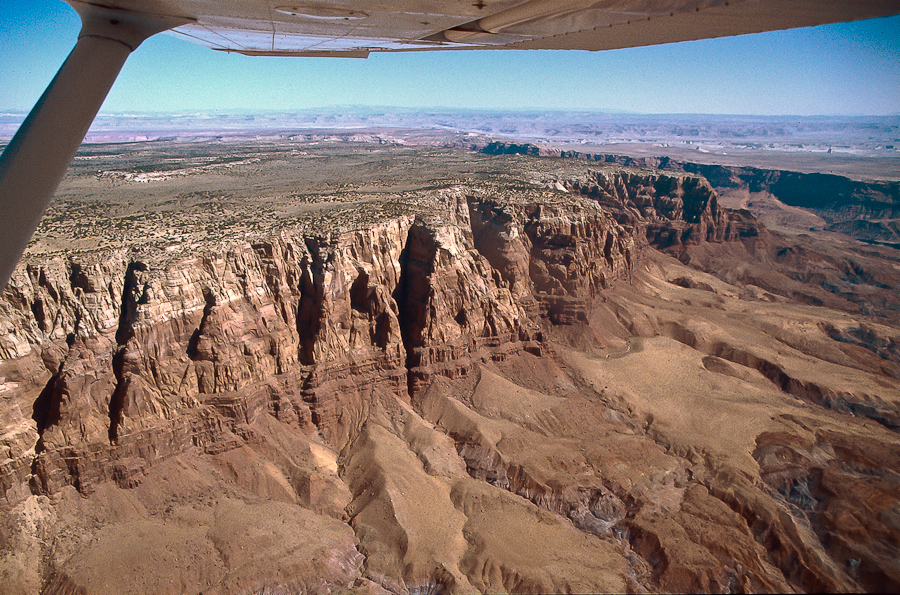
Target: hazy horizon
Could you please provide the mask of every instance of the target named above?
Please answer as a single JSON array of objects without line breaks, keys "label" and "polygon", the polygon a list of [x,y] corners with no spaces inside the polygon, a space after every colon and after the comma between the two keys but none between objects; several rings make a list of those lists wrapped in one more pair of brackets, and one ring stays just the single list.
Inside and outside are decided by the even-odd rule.
[{"label": "hazy horizon", "polygon": [[[534,113],[576,114],[615,116],[656,117],[693,117],[759,119],[788,119],[792,118],[807,119],[885,119],[900,118],[900,111],[889,113],[829,114],[767,114],[708,112],[654,112],[593,108],[539,107],[520,106],[508,107],[476,107],[432,105],[408,106],[385,104],[334,104],[299,108],[257,108],[249,107],[229,109],[190,109],[101,111],[97,118],[117,118],[202,115],[221,117],[236,116],[265,116],[308,113],[330,113],[337,110],[351,110],[350,113],[369,111],[382,111],[388,113],[438,113],[442,112],[527,114]],[[0,116],[27,116],[31,108],[0,108]]]}]

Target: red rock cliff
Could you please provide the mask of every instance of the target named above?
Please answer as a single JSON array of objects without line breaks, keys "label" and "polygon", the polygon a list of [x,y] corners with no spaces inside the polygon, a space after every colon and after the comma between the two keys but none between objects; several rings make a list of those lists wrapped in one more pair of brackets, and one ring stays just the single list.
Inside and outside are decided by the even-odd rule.
[{"label": "red rock cliff", "polygon": [[[475,357],[525,350],[540,352],[541,332],[534,315],[552,310],[557,321],[567,318],[557,304],[560,299],[586,300],[632,268],[637,251],[632,228],[619,225],[594,202],[549,191],[541,198],[515,201],[456,191],[438,197],[436,214],[385,220],[368,228],[305,238],[285,232],[280,237],[219,247],[201,247],[193,257],[177,258],[121,252],[96,256],[80,255],[29,266],[17,273],[5,295],[2,348],[7,428],[2,484],[7,500],[14,501],[31,491],[50,493],[69,483],[87,492],[93,483],[111,478],[126,484],[152,463],[196,444],[214,450],[262,410],[316,430],[338,450],[356,435],[378,394],[408,395],[426,386],[435,375],[454,377],[468,373]],[[31,487],[23,491],[21,482],[30,477]]]}]

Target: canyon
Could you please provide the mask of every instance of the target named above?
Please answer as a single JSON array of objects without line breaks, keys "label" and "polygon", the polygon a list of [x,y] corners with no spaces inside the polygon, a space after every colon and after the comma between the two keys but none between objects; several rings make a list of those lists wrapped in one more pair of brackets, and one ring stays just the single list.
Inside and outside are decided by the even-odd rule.
[{"label": "canyon", "polygon": [[0,301],[0,580],[7,593],[395,593],[895,591],[900,585],[900,299],[900,252],[817,229],[769,228],[748,208],[726,208],[712,173],[495,150],[496,156],[442,147],[383,146],[329,138],[297,141],[100,145],[84,148]]},{"label": "canyon", "polygon": [[[487,154],[515,154],[549,156],[598,162],[633,167],[639,167],[694,174],[706,178],[722,197],[724,204],[746,207],[752,201],[756,200],[760,211],[771,213],[771,202],[776,204],[776,211],[785,211],[784,207],[798,207],[804,210],[807,226],[846,234],[866,242],[896,245],[900,240],[900,180],[859,180],[831,173],[762,169],[758,167],[692,162],[666,157],[639,157],[542,147],[535,144],[504,141],[491,141],[473,147]],[[764,221],[776,227],[784,223],[777,217],[768,219],[761,213]]]}]

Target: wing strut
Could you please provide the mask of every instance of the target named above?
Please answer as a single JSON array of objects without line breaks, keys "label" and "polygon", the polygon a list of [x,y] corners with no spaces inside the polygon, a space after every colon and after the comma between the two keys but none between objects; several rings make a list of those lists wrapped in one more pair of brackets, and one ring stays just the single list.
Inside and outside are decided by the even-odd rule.
[{"label": "wing strut", "polygon": [[82,20],[82,28],[74,49],[0,157],[0,291],[4,288],[77,150],[130,53],[151,35],[190,22],[192,19],[135,13],[71,1]]}]

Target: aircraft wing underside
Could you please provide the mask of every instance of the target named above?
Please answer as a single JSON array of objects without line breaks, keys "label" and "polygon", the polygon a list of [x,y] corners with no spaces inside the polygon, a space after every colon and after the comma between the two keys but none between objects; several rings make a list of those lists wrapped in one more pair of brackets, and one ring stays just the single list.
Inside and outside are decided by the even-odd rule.
[{"label": "aircraft wing underside", "polygon": [[369,52],[462,49],[563,49],[602,50],[742,34],[877,17],[900,13],[899,0],[430,0],[342,0],[320,1],[278,0],[104,0],[97,4],[134,11],[188,18],[194,22],[174,29],[173,34],[217,50],[256,55],[327,55],[365,57]]}]

